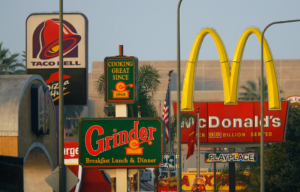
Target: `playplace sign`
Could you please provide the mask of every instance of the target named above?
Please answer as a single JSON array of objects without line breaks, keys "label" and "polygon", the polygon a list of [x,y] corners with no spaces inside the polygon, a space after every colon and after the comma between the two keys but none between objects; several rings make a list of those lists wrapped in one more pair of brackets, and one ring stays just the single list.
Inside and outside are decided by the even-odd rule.
[{"label": "playplace sign", "polygon": [[158,167],[162,163],[163,141],[163,132],[164,124],[161,118],[124,118],[104,119],[98,118],[100,119],[82,119],[79,125],[79,163],[85,168],[125,168],[132,167],[130,168],[147,167]]},{"label": "playplace sign", "polygon": [[254,152],[250,152],[248,153],[205,153],[205,162],[208,163],[228,163],[232,162],[236,163],[249,162],[258,162],[258,154]]},{"label": "playplace sign", "polygon": [[104,62],[105,64],[105,77],[106,81],[105,96],[105,101],[108,103],[134,103],[138,101],[138,82],[137,84],[138,76],[138,59],[135,57],[116,56],[118,57],[106,57]]}]

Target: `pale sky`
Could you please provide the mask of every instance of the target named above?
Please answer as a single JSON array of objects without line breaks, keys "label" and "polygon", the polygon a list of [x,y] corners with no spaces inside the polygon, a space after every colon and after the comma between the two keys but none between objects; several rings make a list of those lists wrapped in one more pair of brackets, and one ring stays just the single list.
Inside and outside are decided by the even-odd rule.
[{"label": "pale sky", "polygon": [[[64,0],[64,12],[81,12],[88,18],[89,32],[88,50],[89,72],[93,61],[103,61],[105,57],[118,55],[118,45],[124,45],[124,54],[138,57],[140,61],[147,60],[177,60],[177,12],[178,0]],[[270,23],[276,21],[300,19],[300,1],[292,0],[183,0],[181,6],[181,60],[187,60],[193,43],[198,33],[205,27],[211,27],[216,30],[224,42],[229,59],[232,59],[237,42],[244,31],[248,28],[254,26],[262,30]],[[46,13],[59,12],[59,0],[48,1],[44,0],[1,0],[0,13],[0,42],[3,42],[3,47],[10,49],[11,53],[20,53],[25,50],[25,40],[26,18],[33,13]],[[265,34],[273,55],[274,59],[300,59],[300,22],[295,23],[274,25],[269,28]],[[219,59],[215,44],[211,37],[207,36],[202,45],[198,59],[215,60]],[[244,53],[243,59],[260,59],[260,46],[256,37],[252,35],[248,40]]]}]

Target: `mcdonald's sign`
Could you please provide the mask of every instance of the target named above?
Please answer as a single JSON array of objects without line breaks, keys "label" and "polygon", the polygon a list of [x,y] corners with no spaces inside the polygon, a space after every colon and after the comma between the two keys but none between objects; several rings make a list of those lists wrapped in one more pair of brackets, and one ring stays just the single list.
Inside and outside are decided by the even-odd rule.
[{"label": "mcdonald's sign", "polygon": [[[237,102],[237,96],[240,65],[244,48],[248,38],[251,34],[255,34],[259,41],[261,41],[261,33],[258,29],[251,27],[246,30],[242,35],[237,45],[234,55],[231,67],[229,66],[227,53],[222,41],[218,34],[213,29],[207,28],[203,29],[198,35],[195,40],[189,57],[183,87],[181,107],[182,111],[188,111],[196,116],[196,107],[200,105],[200,118],[199,122],[200,132],[200,141],[211,143],[239,143],[260,142],[260,102]],[[211,35],[216,45],[219,55],[223,79],[224,97],[224,102],[198,103],[193,103],[194,80],[196,65],[198,58],[198,54],[203,40],[207,33]],[[288,101],[280,101],[278,82],[276,72],[273,61],[272,55],[266,40],[263,39],[264,47],[263,53],[265,61],[267,76],[269,101],[264,103],[265,142],[283,142],[285,139],[285,132],[287,121],[287,114],[289,105]],[[188,141],[189,129],[182,126],[182,142],[185,143]],[[175,114],[177,112],[176,103],[174,103]]]}]

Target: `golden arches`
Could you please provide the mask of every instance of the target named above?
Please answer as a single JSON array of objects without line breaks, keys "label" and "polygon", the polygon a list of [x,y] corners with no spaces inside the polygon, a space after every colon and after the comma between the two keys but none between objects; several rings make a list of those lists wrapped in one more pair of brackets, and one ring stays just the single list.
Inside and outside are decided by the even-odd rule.
[{"label": "golden arches", "polygon": [[[224,104],[227,105],[237,104],[237,96],[238,84],[240,67],[240,63],[243,54],[244,48],[248,38],[251,34],[255,34],[261,44],[261,32],[257,29],[252,27],[246,30],[242,35],[238,43],[234,54],[232,66],[231,71],[228,63],[228,58],[226,50],[221,39],[217,33],[213,29],[207,28],[203,29],[197,36],[194,42],[189,58],[188,62],[185,76],[184,80],[182,98],[182,111],[189,111],[193,110],[193,102],[194,80],[195,73],[196,63],[198,59],[198,54],[202,43],[204,38],[207,34],[211,35],[216,45],[218,52],[222,71],[224,94]],[[269,105],[269,110],[280,110],[281,107],[278,84],[276,72],[273,61],[272,55],[266,40],[264,38],[264,48],[263,52],[266,66],[268,85]]]}]

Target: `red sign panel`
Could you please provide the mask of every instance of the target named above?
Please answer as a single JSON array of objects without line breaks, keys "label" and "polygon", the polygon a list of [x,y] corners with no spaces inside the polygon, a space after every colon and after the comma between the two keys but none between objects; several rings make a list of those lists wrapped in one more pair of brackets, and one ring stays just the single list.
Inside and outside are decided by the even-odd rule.
[{"label": "red sign panel", "polygon": [[78,147],[78,141],[74,141],[72,142],[64,142],[64,159],[78,159],[79,150]]},{"label": "red sign panel", "polygon": [[[240,102],[236,105],[226,105],[222,102],[206,103],[194,103],[194,111],[190,112],[196,117],[181,123],[181,143],[187,143],[190,131],[191,123],[196,123],[197,108],[199,105],[199,116],[200,138],[200,143],[241,143],[260,142],[260,102]],[[278,111],[268,110],[268,102],[264,102],[264,125],[265,142],[283,142],[285,138],[285,132],[287,121],[288,101],[281,101],[282,110]],[[172,103],[176,114],[177,112],[177,103]]]}]

